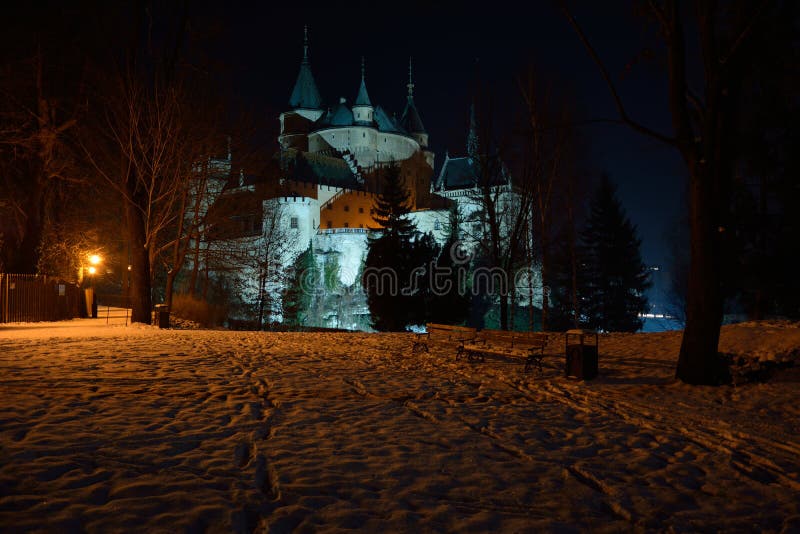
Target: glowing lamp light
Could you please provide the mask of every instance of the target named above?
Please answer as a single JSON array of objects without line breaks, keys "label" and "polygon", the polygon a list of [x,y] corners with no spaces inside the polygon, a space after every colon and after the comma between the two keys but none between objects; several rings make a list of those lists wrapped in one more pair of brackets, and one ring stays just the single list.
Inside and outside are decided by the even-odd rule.
[{"label": "glowing lamp light", "polygon": [[97,270],[96,267],[92,266],[91,265],[88,269],[89,274],[93,275],[95,274]]},{"label": "glowing lamp light", "polygon": [[99,255],[95,254],[89,256],[89,260],[90,264],[94,265],[98,265],[102,260],[102,259]]}]

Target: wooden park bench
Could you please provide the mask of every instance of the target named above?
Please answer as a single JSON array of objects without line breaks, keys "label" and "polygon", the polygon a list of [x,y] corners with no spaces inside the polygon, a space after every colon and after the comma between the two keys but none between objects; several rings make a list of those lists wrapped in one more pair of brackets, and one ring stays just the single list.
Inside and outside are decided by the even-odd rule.
[{"label": "wooden park bench", "polygon": [[476,328],[430,323],[426,325],[426,332],[416,334],[416,338],[412,350],[414,353],[422,351],[429,352],[429,346],[433,343],[449,345],[457,345],[458,354],[463,348],[464,343],[470,342],[474,340],[476,336]]},{"label": "wooden park bench", "polygon": [[525,358],[524,372],[528,372],[534,364],[542,371],[542,361],[548,337],[546,333],[532,332],[517,332],[493,330],[485,330],[480,332],[475,340],[464,344],[462,351],[456,356],[466,355],[470,361],[484,361],[486,355],[516,358]]}]

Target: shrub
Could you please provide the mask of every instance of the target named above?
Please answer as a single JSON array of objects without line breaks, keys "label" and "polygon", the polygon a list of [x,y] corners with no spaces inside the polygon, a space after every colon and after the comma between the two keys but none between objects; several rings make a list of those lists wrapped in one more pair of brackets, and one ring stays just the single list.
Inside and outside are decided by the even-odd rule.
[{"label": "shrub", "polygon": [[180,318],[196,322],[205,327],[211,327],[218,326],[223,324],[227,315],[227,311],[226,306],[216,304],[212,304],[200,298],[185,294],[173,294],[171,313]]}]

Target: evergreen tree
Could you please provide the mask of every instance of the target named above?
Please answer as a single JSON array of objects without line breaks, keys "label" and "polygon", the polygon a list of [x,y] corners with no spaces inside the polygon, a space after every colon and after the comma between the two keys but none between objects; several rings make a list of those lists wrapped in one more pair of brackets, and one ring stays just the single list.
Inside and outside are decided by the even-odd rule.
[{"label": "evergreen tree", "polygon": [[375,201],[373,220],[383,228],[383,237],[398,240],[409,240],[416,230],[415,226],[407,217],[411,210],[410,201],[410,193],[405,187],[401,178],[400,169],[395,163],[384,169],[384,181],[382,190]]},{"label": "evergreen tree", "polygon": [[435,323],[459,325],[463,324],[469,316],[470,299],[466,282],[469,275],[467,271],[470,266],[459,262],[457,248],[460,244],[458,213],[455,207],[450,211],[449,226],[449,235],[436,260],[436,272],[440,273],[434,281],[435,285],[432,291],[430,310],[430,321]]},{"label": "evergreen tree", "polygon": [[571,260],[569,242],[562,234],[553,245],[551,261],[552,270],[548,286],[549,290],[549,301],[550,311],[548,328],[553,331],[562,331],[576,327],[575,317],[579,310],[574,310],[572,294],[573,285],[571,267]]},{"label": "evergreen tree", "polygon": [[639,315],[647,309],[647,301],[644,292],[651,284],[648,271],[641,260],[640,249],[641,242],[636,234],[636,230],[627,217],[616,195],[616,188],[605,174],[591,204],[589,218],[582,234],[581,313],[586,327],[608,331],[632,332],[639,330],[643,323]]},{"label": "evergreen tree", "polygon": [[308,322],[313,293],[316,291],[318,283],[318,273],[312,247],[310,246],[295,259],[289,283],[282,296],[283,314],[283,321],[285,325],[292,327],[308,326]]},{"label": "evergreen tree", "polygon": [[[413,323],[424,322],[426,301],[429,291],[426,287],[427,267],[435,256],[437,249],[431,237],[421,236],[407,216],[410,211],[409,193],[402,182],[399,169],[395,164],[384,168],[383,189],[376,199],[373,220],[382,227],[379,237],[370,239],[365,274],[362,279],[374,328],[383,331],[398,331]],[[413,276],[416,268],[425,268],[425,272],[416,271],[417,276]]]}]

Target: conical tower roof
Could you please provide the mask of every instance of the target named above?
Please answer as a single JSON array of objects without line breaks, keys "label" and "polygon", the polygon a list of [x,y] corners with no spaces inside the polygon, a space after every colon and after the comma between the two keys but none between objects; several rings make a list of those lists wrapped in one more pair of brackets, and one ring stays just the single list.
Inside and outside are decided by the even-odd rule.
[{"label": "conical tower roof", "polygon": [[354,102],[354,106],[367,106],[372,107],[366,87],[365,80],[365,66],[364,59],[362,56],[361,77],[361,82],[359,90],[356,98]]},{"label": "conical tower roof", "polygon": [[411,133],[427,133],[415,105],[413,97],[413,91],[414,85],[412,79],[412,74],[411,59],[409,59],[409,83],[407,84],[408,92],[406,105],[401,118],[400,122],[404,129]]},{"label": "conical tower roof", "polygon": [[304,30],[304,54],[297,79],[290,97],[289,104],[292,108],[315,109],[321,109],[322,101],[320,94],[311,71],[310,64],[308,58],[308,37],[307,26]]}]

